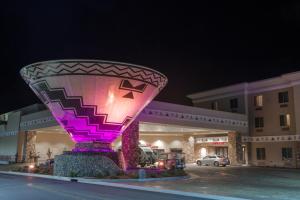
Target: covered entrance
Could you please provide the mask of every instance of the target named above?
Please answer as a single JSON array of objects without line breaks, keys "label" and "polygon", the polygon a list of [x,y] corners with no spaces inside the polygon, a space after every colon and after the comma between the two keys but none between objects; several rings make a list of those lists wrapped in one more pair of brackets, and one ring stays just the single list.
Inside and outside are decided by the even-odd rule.
[{"label": "covered entrance", "polygon": [[[147,106],[140,114],[131,127],[126,129],[122,136],[113,142],[113,147],[116,151],[121,145],[122,140],[127,142],[126,150],[124,148],[125,155],[130,157],[132,155],[132,149],[136,149],[137,145],[142,145],[150,147],[155,154],[174,152],[184,152],[186,157],[186,162],[195,162],[195,159],[207,155],[224,155],[229,157],[232,164],[242,164],[244,160],[242,151],[247,152],[247,149],[242,148],[241,136],[247,135],[248,128],[247,117],[243,115],[210,110],[199,108],[154,101]],[[6,137],[13,137],[16,139],[14,144],[10,148],[13,150],[2,155],[0,157],[10,156],[18,159],[11,159],[20,162],[31,162],[35,159],[41,162],[60,154],[64,151],[71,151],[74,147],[74,143],[67,134],[57,123],[48,110],[42,107],[35,106],[35,107],[26,108],[26,115],[21,115],[19,111],[18,120],[14,119],[12,129],[8,130],[5,126],[1,128],[6,131],[0,132],[0,141],[4,142]],[[125,158],[134,161],[137,157],[133,158]],[[11,136],[9,131],[13,131],[13,136]],[[10,120],[6,123],[9,124]]]}]

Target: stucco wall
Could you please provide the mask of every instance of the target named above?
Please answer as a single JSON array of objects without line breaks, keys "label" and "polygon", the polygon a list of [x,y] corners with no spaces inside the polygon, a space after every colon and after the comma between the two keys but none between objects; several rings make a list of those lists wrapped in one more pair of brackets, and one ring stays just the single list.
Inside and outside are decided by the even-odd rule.
[{"label": "stucco wall", "polygon": [[[139,139],[140,141],[146,143],[144,144],[149,144],[152,146],[156,146],[160,149],[165,149],[165,152],[169,152],[170,150],[170,148],[183,148],[183,143],[184,139],[183,135],[173,136],[175,135],[169,135],[168,137],[167,133],[164,135],[148,135],[140,134]],[[116,149],[120,147],[121,145],[121,139],[120,141],[121,135],[113,144],[114,149]]]},{"label": "stucco wall", "polygon": [[195,144],[195,159],[201,158],[201,148],[205,148],[206,150],[206,155],[215,155],[216,153],[216,152],[215,148],[218,147],[227,147],[227,145],[219,146],[210,146],[203,144]]},{"label": "stucco wall", "polygon": [[238,95],[230,97],[226,97],[214,100],[212,100],[201,102],[196,102],[195,101],[194,106],[202,108],[211,109],[212,109],[211,106],[212,102],[218,101],[218,110],[221,111],[232,112],[232,110],[230,107],[230,100],[236,98],[238,99],[238,107],[239,108],[235,109],[237,113],[244,114],[246,113],[245,106],[245,99],[243,93],[242,95]]},{"label": "stucco wall", "polygon": [[296,133],[299,134],[300,134],[300,85],[298,85],[293,87],[294,103],[295,119],[296,129]]},{"label": "stucco wall", "polygon": [[[291,88],[286,88],[278,90],[269,91],[260,93],[251,94],[248,99],[249,105],[249,128],[251,136],[261,136],[292,135],[296,133],[295,113],[294,110],[294,98],[293,88],[289,87]],[[279,118],[280,114],[290,114],[291,118],[291,126],[289,130],[282,130],[280,126],[280,122]],[[280,107],[280,104],[278,102],[278,92],[288,91],[289,97],[288,107]],[[259,132],[255,130],[254,123],[255,117],[264,117],[264,125],[263,130]],[[254,103],[254,96],[263,94],[263,105],[262,110],[256,110]]]},{"label": "stucco wall", "polygon": [[63,151],[67,150],[71,150],[73,149],[75,144],[70,138],[68,134],[61,133],[47,132],[41,132],[43,133],[38,133],[36,137],[36,143],[35,145],[36,151],[40,157],[39,160],[40,162],[45,161],[48,157],[47,158],[48,147],[52,153],[52,158],[54,158],[54,155],[58,155],[62,153]]},{"label": "stucco wall", "polygon": [[17,136],[11,136],[7,137],[0,137],[0,157],[1,155],[8,156],[15,156],[17,151]]},{"label": "stucco wall", "polygon": [[[294,142],[270,142],[268,143],[253,143],[251,144],[252,148],[251,151],[252,157],[251,164],[257,166],[264,166],[285,167],[296,167],[296,143]],[[290,161],[283,161],[282,158],[282,148],[286,148],[288,147],[293,148],[293,159]],[[257,160],[256,152],[256,148],[265,148],[266,160]]]}]

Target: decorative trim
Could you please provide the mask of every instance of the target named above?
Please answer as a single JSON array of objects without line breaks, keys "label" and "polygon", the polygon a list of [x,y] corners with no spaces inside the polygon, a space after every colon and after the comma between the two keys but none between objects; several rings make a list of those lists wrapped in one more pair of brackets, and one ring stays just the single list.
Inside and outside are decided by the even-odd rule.
[{"label": "decorative trim", "polygon": [[[83,105],[83,96],[68,96],[64,88],[50,88],[46,81],[39,81],[31,86],[39,93],[38,95],[43,101],[47,105],[49,102],[54,103],[56,102],[60,104],[62,110],[69,110],[73,111],[76,118],[81,118],[86,120],[88,126],[93,126],[97,128],[97,131],[102,132],[105,130],[116,131],[120,131],[122,127],[129,123],[132,118],[128,115],[122,123],[117,123],[107,122],[107,114],[104,113],[98,114],[98,107],[95,105]],[[61,122],[64,126],[67,131],[72,131],[72,133],[79,132],[83,131],[76,130],[74,127],[70,127],[67,120],[61,120]],[[84,133],[88,132],[86,129],[82,132]],[[48,97],[44,98],[45,94]]]},{"label": "decorative trim", "polygon": [[235,120],[223,118],[214,117],[201,115],[188,114],[184,113],[167,111],[162,110],[148,109],[147,108],[142,111],[143,114],[149,115],[166,118],[181,120],[187,121],[200,122],[208,123],[213,124],[224,125],[236,127],[243,127],[247,128],[248,126],[248,122],[246,121],[239,120]]},{"label": "decorative trim", "polygon": [[0,132],[0,137],[4,137],[15,136],[18,134],[18,131],[6,131],[4,132]]},{"label": "decorative trim", "polygon": [[20,123],[20,127],[27,127],[37,125],[46,123],[55,121],[56,122],[55,118],[51,116],[52,117],[46,117],[34,120],[27,121],[23,122]]},{"label": "decorative trim", "polygon": [[[145,108],[142,112],[142,114],[154,116],[169,118],[184,120],[188,120],[193,121],[211,123],[218,123],[224,125],[245,127],[248,127],[248,122],[239,120],[232,120],[227,119],[223,118],[210,117],[201,115],[194,115],[176,112],[167,111],[150,109]],[[23,122],[21,122],[20,126],[21,128],[26,127],[43,124],[50,122],[56,121],[54,117],[50,116],[51,117],[47,117],[29,121]],[[237,123],[233,124],[234,121]],[[223,119],[223,124],[222,122]]]},{"label": "decorative trim", "polygon": [[242,142],[254,142],[252,143],[259,142],[278,142],[295,141],[300,141],[300,135],[282,135],[280,136],[264,136],[254,137],[246,136],[242,136]]},{"label": "decorative trim", "polygon": [[167,77],[159,72],[148,68],[136,65],[124,63],[113,62],[109,61],[93,60],[59,60],[57,61],[49,61],[32,64],[25,67],[20,71],[21,75],[26,82],[30,83],[41,78],[49,77],[54,76],[77,75],[88,75],[105,76],[118,77],[126,79],[131,79],[141,81],[157,87],[161,90],[167,83]]}]

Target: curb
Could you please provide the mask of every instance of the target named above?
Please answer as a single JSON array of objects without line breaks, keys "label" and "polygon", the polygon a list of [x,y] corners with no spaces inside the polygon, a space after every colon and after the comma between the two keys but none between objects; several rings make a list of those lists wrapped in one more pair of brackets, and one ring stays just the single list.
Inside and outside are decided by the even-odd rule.
[{"label": "curb", "polygon": [[182,180],[186,180],[192,178],[189,176],[181,176],[179,177],[172,177],[156,178],[152,178],[136,179],[98,179],[88,178],[84,178],[82,179],[91,180],[96,180],[102,182],[113,182],[118,183],[118,182],[122,183],[127,182],[145,182],[164,181]]},{"label": "curb", "polygon": [[229,197],[214,195],[203,194],[191,192],[176,191],[176,190],[161,189],[149,187],[137,186],[123,184],[117,183],[100,181],[96,179],[76,178],[64,177],[48,175],[36,174],[30,173],[26,173],[6,171],[0,171],[0,174],[13,175],[26,176],[31,177],[44,178],[53,180],[66,181],[82,183],[89,184],[105,186],[112,187],[127,189],[137,190],[141,191],[156,192],[167,194],[178,195],[188,197],[193,197],[208,200],[248,200],[243,198]]}]

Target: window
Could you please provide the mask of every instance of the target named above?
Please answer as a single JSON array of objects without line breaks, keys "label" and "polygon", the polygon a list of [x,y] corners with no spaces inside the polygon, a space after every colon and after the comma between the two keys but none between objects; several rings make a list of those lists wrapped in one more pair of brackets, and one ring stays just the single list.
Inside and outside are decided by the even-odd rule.
[{"label": "window", "polygon": [[282,92],[278,93],[278,100],[280,104],[285,104],[289,102],[288,92],[286,91],[287,92]]},{"label": "window", "polygon": [[263,105],[263,96],[261,95],[257,95],[259,96],[255,96],[254,99],[254,105],[257,107],[262,107]]},{"label": "window", "polygon": [[290,114],[281,114],[280,117],[280,126],[283,127],[290,127],[291,123],[291,119]]},{"label": "window", "polygon": [[218,103],[219,102],[215,101],[211,103],[211,109],[214,110],[218,110]]},{"label": "window", "polygon": [[236,98],[232,99],[230,101],[230,107],[231,109],[235,109],[238,108],[238,99]]},{"label": "window", "polygon": [[256,154],[257,160],[265,160],[266,157],[265,152],[265,148],[256,148]]},{"label": "window", "polygon": [[292,148],[282,148],[282,160],[285,160],[292,159],[293,155],[292,157]]},{"label": "window", "polygon": [[256,117],[255,120],[255,128],[263,128],[264,126],[264,118],[262,117]]}]

